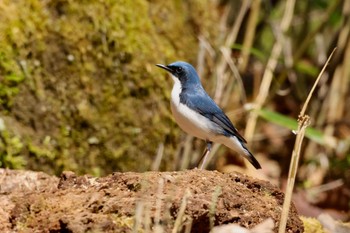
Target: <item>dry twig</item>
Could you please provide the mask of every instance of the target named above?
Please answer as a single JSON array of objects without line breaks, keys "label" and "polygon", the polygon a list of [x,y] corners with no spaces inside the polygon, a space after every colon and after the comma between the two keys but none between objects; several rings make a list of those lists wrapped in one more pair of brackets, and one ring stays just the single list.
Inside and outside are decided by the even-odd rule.
[{"label": "dry twig", "polygon": [[316,87],[326,68],[332,56],[336,49],[334,49],[323,67],[316,80],[306,100],[300,113],[298,118],[298,122],[299,122],[297,131],[295,133],[297,134],[291,160],[285,197],[283,205],[282,213],[279,228],[279,233],[284,233],[286,227],[291,200],[298,166],[300,155],[301,146],[305,133],[306,128],[310,123],[310,117],[305,114],[307,108],[310,100]]}]

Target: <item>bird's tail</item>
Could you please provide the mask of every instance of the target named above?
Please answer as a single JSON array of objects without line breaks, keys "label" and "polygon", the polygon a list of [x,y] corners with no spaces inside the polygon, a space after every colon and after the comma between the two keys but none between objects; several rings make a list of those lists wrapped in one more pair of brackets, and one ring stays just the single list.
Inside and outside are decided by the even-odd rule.
[{"label": "bird's tail", "polygon": [[253,155],[246,147],[244,142],[237,137],[235,136],[228,138],[224,138],[222,142],[220,143],[222,143],[230,148],[235,150],[241,154],[243,156],[257,169],[261,169],[261,166],[257,160]]},{"label": "bird's tail", "polygon": [[261,166],[257,160],[253,155],[246,147],[242,145],[246,151],[246,152],[244,156],[256,169],[261,169]]}]

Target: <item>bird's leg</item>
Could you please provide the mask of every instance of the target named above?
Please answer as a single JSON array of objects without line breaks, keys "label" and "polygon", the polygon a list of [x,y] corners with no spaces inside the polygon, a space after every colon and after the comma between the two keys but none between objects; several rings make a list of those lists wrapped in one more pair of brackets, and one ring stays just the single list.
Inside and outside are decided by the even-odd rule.
[{"label": "bird's leg", "polygon": [[[201,171],[203,169],[207,158],[211,150],[212,144],[212,142],[208,140],[206,140],[207,145],[205,150],[203,154],[198,163],[197,168],[198,166]],[[203,161],[202,163],[200,162]],[[200,164],[200,168],[199,166]]]}]

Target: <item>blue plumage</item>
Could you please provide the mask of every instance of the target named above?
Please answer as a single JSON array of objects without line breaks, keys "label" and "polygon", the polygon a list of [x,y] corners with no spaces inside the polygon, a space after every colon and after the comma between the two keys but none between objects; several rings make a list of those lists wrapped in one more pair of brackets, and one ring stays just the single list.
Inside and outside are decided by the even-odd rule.
[{"label": "blue plumage", "polygon": [[196,70],[188,63],[179,61],[166,66],[159,64],[157,66],[166,70],[171,73],[174,81],[174,84],[171,96],[171,107],[175,119],[181,128],[186,132],[196,137],[203,139],[207,141],[207,148],[203,156],[205,160],[210,151],[212,142],[215,142],[223,144],[239,153],[249,160],[256,169],[261,168],[260,164],[246,147],[246,140],[242,137],[229,119],[221,109],[206,92],[202,86]]},{"label": "blue plumage", "polygon": [[234,127],[229,119],[213,100],[207,94],[201,86],[200,88],[196,89],[194,93],[191,89],[183,90],[180,96],[180,102],[184,104],[193,110],[204,116],[218,126],[218,131],[213,133],[229,136],[236,136],[242,142],[246,143],[246,141],[239,133],[235,127]]}]

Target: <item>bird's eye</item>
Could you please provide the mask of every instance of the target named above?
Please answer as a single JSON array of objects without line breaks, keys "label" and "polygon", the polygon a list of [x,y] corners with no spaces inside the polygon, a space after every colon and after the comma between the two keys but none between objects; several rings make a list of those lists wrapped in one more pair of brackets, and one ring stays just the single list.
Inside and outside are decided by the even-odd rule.
[{"label": "bird's eye", "polygon": [[182,72],[183,68],[181,67],[177,67],[175,70],[175,72],[179,74],[180,73]]}]

